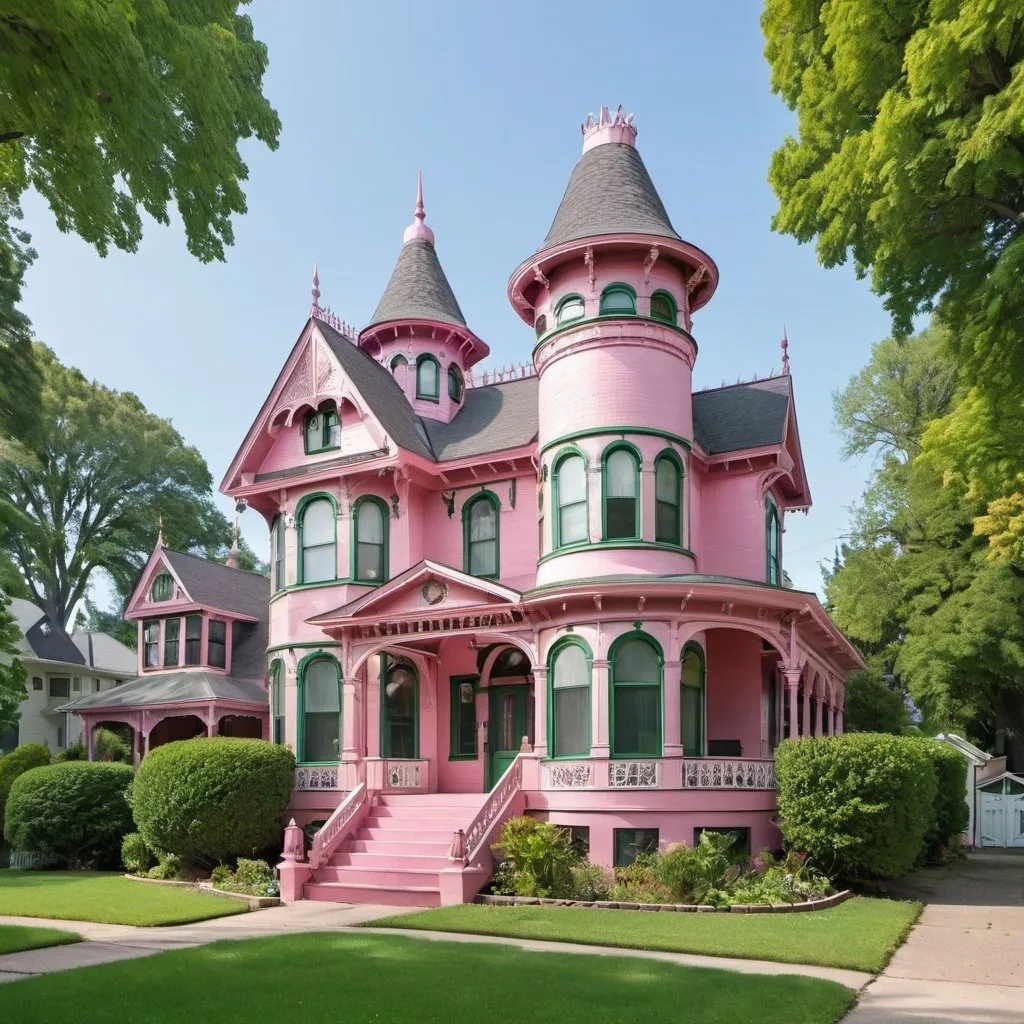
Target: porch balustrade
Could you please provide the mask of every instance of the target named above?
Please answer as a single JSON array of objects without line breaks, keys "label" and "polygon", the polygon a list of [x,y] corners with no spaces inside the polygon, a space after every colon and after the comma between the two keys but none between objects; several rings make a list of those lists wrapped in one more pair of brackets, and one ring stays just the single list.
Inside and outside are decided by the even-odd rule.
[{"label": "porch balustrade", "polygon": [[701,758],[697,759],[591,759],[576,761],[553,761],[541,764],[541,790],[617,790],[664,789],[775,790],[774,759]]},{"label": "porch balustrade", "polygon": [[430,762],[426,759],[385,759],[369,758],[364,762],[368,787],[384,792],[406,792],[411,791],[428,792],[430,788]]},{"label": "porch balustrade", "polygon": [[772,790],[776,789],[775,766],[773,759],[691,759],[685,761],[684,780],[685,788],[742,790]]},{"label": "porch balustrade", "polygon": [[372,802],[374,794],[366,788],[365,783],[359,783],[333,813],[324,825],[314,836],[309,857],[309,867],[315,870],[327,861],[345,838],[358,826]]}]

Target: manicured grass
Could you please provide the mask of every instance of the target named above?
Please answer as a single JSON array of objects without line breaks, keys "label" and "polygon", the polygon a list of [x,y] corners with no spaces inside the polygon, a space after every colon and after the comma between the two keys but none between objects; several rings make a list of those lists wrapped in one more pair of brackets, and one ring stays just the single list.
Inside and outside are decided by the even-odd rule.
[{"label": "manicured grass", "polygon": [[89,872],[66,873],[7,869],[0,872],[0,915],[21,916],[147,926],[181,924],[243,912],[249,909],[244,901],[214,896],[184,888],[149,884],[133,881],[116,874]]},{"label": "manicured grass", "polygon": [[920,913],[921,904],[855,897],[833,909],[799,914],[756,914],[752,915],[604,910],[542,906],[493,906],[470,904],[441,908],[375,920],[366,927],[410,928],[503,936],[808,964],[876,972],[881,971]]},{"label": "manicured grass", "polygon": [[26,927],[0,924],[0,955],[27,950],[44,948],[57,945],[74,943],[81,941],[81,936],[72,932],[48,928]]},{"label": "manicured grass", "polygon": [[486,1021],[490,1024],[621,1024],[625,1021],[684,1021],[693,1024],[827,1024],[837,1021],[853,1002],[853,992],[835,983],[802,977],[746,975],[626,957],[535,953],[494,945],[441,943],[387,935],[327,933],[227,942],[38,977],[2,986],[4,1017],[23,1024],[51,1024],[66,1017],[71,1006],[76,1024],[124,1024],[125,1019],[145,1019],[148,1024],[195,1024],[196,1016],[223,1024],[250,1024],[254,1021],[297,1020],[310,1024],[344,1021],[378,1024],[450,1024],[454,1021]]}]

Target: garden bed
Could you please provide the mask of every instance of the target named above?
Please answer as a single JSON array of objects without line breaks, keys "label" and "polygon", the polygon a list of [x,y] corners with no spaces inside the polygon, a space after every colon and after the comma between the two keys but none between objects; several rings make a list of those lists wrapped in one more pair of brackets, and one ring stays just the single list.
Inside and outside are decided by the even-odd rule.
[{"label": "garden bed", "polygon": [[133,881],[156,885],[186,888],[198,892],[237,899],[246,900],[249,910],[264,909],[281,905],[281,897],[261,896],[255,896],[243,893],[219,889],[204,881],[194,881],[159,879],[145,877],[128,873],[122,876]]},{"label": "garden bed", "polygon": [[785,913],[818,911],[830,909],[837,906],[853,896],[851,890],[845,890],[820,899],[790,904],[739,904],[719,906],[703,904],[670,904],[605,901],[592,901],[499,895],[478,895],[474,902],[481,904],[500,906],[525,905],[537,905],[616,910],[635,910],[669,912],[708,912],[746,914],[751,913]]}]

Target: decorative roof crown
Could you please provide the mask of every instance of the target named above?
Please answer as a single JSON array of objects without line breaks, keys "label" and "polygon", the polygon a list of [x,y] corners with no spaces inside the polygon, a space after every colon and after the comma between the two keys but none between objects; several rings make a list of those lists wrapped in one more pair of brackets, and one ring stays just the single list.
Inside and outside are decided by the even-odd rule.
[{"label": "decorative roof crown", "polygon": [[589,114],[586,122],[581,125],[581,131],[584,139],[583,154],[596,146],[608,143],[619,143],[635,147],[637,128],[633,123],[634,113],[625,114],[623,106],[619,104],[614,119],[606,105],[601,107],[598,119],[595,121],[593,114]]},{"label": "decorative roof crown", "polygon": [[433,231],[425,223],[425,211],[423,197],[422,174],[421,170],[418,174],[417,199],[413,223],[405,229],[403,236],[403,245],[415,239],[422,239],[432,244],[436,241]]}]

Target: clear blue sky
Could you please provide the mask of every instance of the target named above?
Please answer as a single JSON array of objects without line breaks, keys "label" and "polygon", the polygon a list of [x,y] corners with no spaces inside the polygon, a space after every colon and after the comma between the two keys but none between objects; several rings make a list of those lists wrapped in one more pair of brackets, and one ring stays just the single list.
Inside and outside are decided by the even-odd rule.
[{"label": "clear blue sky", "polygon": [[[264,89],[284,123],[278,152],[246,144],[248,213],[235,223],[236,243],[223,265],[203,266],[186,252],[181,226],[148,224],[140,252],[100,258],[78,238],[60,235],[45,204],[31,197],[24,212],[40,258],[29,273],[24,305],[38,333],[63,360],[109,386],[134,392],[204,454],[218,484],[306,320],[312,263],[319,261],[322,301],[355,325],[366,323],[388,278],[414,205],[416,170],[423,169],[428,222],[436,232],[439,255],[470,324],[492,349],[494,364],[527,359],[533,338],[504,298],[508,274],[542,241],[580,150],[579,123],[603,104],[635,111],[640,150],[678,232],[717,260],[722,280],[715,299],[694,318],[699,351],[694,387],[713,386],[779,370],[782,325],[788,332],[801,435],[815,508],[786,518],[785,566],[800,589],[820,588],[819,561],[829,557],[870,467],[840,463],[830,395],[866,362],[871,344],[889,333],[881,303],[848,267],[827,271],[817,265],[813,248],[770,232],[775,199],[766,181],[770,153],[794,127],[794,117],[770,91],[756,2],[655,2],[633,8],[594,0],[484,4],[444,0],[364,3],[258,0],[248,10],[271,54]],[[266,530],[256,513],[246,514],[242,529],[258,552],[266,551]]]}]

